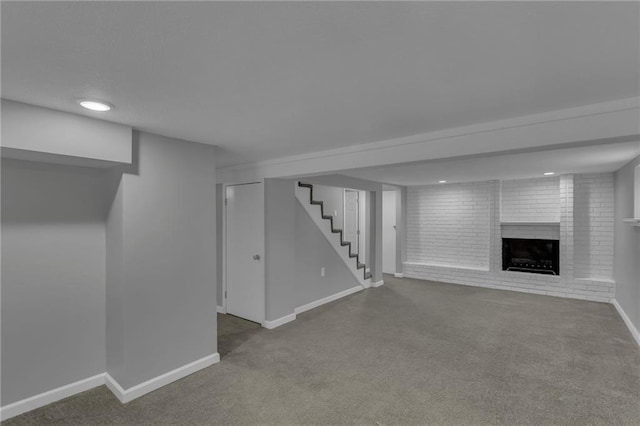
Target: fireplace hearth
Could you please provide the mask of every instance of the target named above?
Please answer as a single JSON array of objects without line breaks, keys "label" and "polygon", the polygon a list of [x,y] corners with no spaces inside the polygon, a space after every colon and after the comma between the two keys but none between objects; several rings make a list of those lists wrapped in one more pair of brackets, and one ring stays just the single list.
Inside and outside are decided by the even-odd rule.
[{"label": "fireplace hearth", "polygon": [[502,240],[503,271],[512,271],[553,275],[559,275],[559,240],[534,239],[504,238]]}]

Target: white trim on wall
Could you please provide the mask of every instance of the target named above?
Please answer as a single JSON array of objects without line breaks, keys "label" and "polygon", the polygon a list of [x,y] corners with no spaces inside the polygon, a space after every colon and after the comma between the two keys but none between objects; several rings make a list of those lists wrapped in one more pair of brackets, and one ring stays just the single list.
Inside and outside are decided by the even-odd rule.
[{"label": "white trim on wall", "polygon": [[622,308],[619,304],[616,299],[613,299],[612,303],[628,328],[637,344],[640,346],[640,332],[635,326]]},{"label": "white trim on wall", "polygon": [[108,387],[122,403],[127,403],[146,394],[212,365],[221,361],[218,352],[210,355],[156,377],[125,390],[120,384],[107,373],[105,373],[105,383]]},{"label": "white trim on wall", "polygon": [[404,273],[394,273],[394,277],[398,278],[402,278],[404,277]]},{"label": "white trim on wall", "polygon": [[378,281],[374,283],[372,283],[371,287],[379,287],[383,285],[384,285],[384,281],[383,280],[379,280],[381,281]]},{"label": "white trim on wall", "polygon": [[290,322],[294,321],[296,318],[296,314],[292,313],[272,321],[269,321],[265,320],[262,325],[265,328],[269,329],[273,329]]},{"label": "white trim on wall", "polygon": [[5,420],[63,399],[105,384],[123,404],[173,382],[219,362],[220,358],[218,352],[205,357],[132,387],[126,390],[107,373],[102,373],[40,394],[21,400],[0,408],[0,420]]},{"label": "white trim on wall", "polygon": [[222,306],[217,305],[217,313],[224,314],[226,314],[226,309]]},{"label": "white trim on wall", "polygon": [[294,309],[294,313],[286,315],[273,321],[264,321],[262,326],[268,329],[272,329],[293,321],[297,318],[297,314],[299,314],[328,303],[365,289],[359,285],[346,290],[334,294],[301,306]]},{"label": "white trim on wall", "polygon": [[295,314],[299,314],[328,303],[349,295],[365,289],[361,286],[355,286],[348,289],[334,294],[315,301],[301,306],[294,309]]},{"label": "white trim on wall", "polygon": [[4,421],[8,419],[24,413],[44,406],[49,404],[96,387],[105,384],[105,372],[70,384],[68,384],[57,388],[16,402],[12,403],[0,408],[0,420]]}]

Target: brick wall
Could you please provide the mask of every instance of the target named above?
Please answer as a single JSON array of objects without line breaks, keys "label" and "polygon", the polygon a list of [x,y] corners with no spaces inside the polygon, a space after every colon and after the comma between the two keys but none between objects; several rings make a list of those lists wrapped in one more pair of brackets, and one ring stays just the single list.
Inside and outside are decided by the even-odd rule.
[{"label": "brick wall", "polygon": [[407,261],[420,262],[435,265],[472,267],[476,268],[489,269],[490,253],[490,224],[492,208],[491,186],[489,182],[475,183],[408,187],[407,204]]},{"label": "brick wall", "polygon": [[[565,176],[500,182],[496,181],[453,185],[437,185],[407,188],[407,260],[404,264],[404,276],[460,284],[604,302],[609,302],[614,294],[614,282],[610,279],[613,259],[613,178],[611,174]],[[560,276],[553,276],[501,271],[501,236],[516,238],[560,239]],[[536,222],[554,222],[546,224],[531,224]],[[594,263],[596,254],[599,261]]]},{"label": "brick wall", "polygon": [[560,192],[559,177],[553,177],[549,178],[542,178],[502,181],[501,202],[501,218],[502,222],[560,222]]},{"label": "brick wall", "polygon": [[603,173],[595,174],[576,175],[574,181],[574,273],[576,277],[612,279],[613,275],[614,216],[614,173]]}]

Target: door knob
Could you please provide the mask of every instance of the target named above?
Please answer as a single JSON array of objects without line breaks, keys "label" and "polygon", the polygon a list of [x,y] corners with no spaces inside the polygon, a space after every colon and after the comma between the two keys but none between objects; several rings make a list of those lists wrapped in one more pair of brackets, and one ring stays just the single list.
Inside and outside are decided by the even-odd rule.
[{"label": "door knob", "polygon": [[260,256],[259,254],[255,254],[253,257],[254,260],[260,260]]}]

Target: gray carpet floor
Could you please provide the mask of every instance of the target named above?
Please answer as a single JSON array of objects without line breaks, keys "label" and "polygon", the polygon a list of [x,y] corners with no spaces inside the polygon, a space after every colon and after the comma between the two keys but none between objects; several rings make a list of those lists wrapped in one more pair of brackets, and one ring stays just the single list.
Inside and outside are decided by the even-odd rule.
[{"label": "gray carpet floor", "polygon": [[477,425],[482,424],[625,424],[640,425],[640,350],[613,307],[606,304],[390,277],[385,275],[385,286],[363,291],[297,316],[298,320],[271,331],[232,316],[219,315],[219,346],[222,362],[122,406],[104,386],[83,393],[7,421],[2,425],[45,424],[105,425],[176,424],[364,424],[368,425],[423,424]]}]

